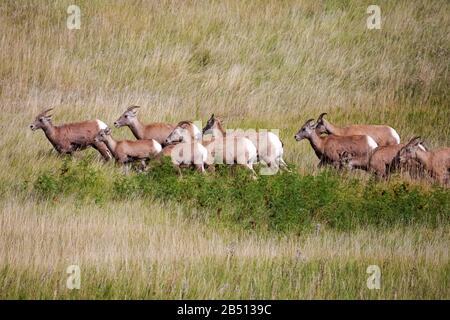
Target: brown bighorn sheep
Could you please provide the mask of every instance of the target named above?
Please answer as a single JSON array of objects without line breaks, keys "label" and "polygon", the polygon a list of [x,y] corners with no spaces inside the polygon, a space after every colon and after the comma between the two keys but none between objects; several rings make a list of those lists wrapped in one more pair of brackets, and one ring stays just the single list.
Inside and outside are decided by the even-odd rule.
[{"label": "brown bighorn sheep", "polygon": [[[250,130],[245,132],[241,131],[232,132],[232,135],[236,135],[244,137],[250,140],[256,148],[258,159],[263,161],[270,168],[276,169],[280,167],[287,169],[287,165],[283,159],[283,144],[277,135],[272,132],[263,131],[257,132],[254,130]],[[204,133],[210,130],[219,130],[224,136],[225,131],[220,120],[213,114],[212,115],[203,129],[203,133]]]},{"label": "brown bighorn sheep", "polygon": [[[345,151],[341,156],[342,165],[346,165],[351,169],[357,168],[368,171],[375,174],[379,178],[387,179],[393,171],[399,169],[401,166],[397,159],[397,155],[402,148],[406,146],[406,144],[402,143],[397,145],[381,146],[377,147],[372,154],[368,158],[364,156],[362,157],[356,157]],[[410,161],[407,166],[411,174],[417,174],[417,172],[411,172],[414,171],[420,171],[419,164],[415,161]],[[419,146],[424,149],[423,145]]]},{"label": "brown bighorn sheep", "polygon": [[346,152],[359,157],[369,157],[373,150],[377,147],[377,143],[369,136],[365,135],[341,136],[332,134],[321,137],[316,130],[317,125],[314,121],[314,119],[309,119],[299,130],[295,136],[296,141],[300,141],[303,139],[308,139],[317,156],[320,160],[319,166],[326,164],[330,164],[336,167],[340,167],[342,154]]},{"label": "brown bighorn sheep", "polygon": [[323,118],[328,113],[322,113],[319,117],[317,121],[317,129],[320,134],[323,133],[332,134],[342,136],[363,135],[367,135],[373,138],[379,146],[395,145],[400,143],[400,138],[397,132],[392,128],[388,126],[384,125],[352,125],[345,127],[339,127],[332,124]]},{"label": "brown bighorn sheep", "polygon": [[220,119],[215,118],[213,114],[211,118],[201,132],[205,133],[209,130],[212,130],[212,139],[203,142],[208,151],[208,164],[220,164],[224,163],[229,164],[237,164],[247,167],[253,174],[256,178],[256,173],[253,168],[254,163],[257,161],[257,151],[255,145],[249,139],[242,135],[236,135],[232,134],[228,135],[222,127]]},{"label": "brown bighorn sheep", "polygon": [[144,161],[153,158],[161,152],[162,148],[160,144],[155,140],[152,139],[148,140],[138,140],[134,141],[126,140],[117,141],[112,137],[110,127],[99,131],[95,138],[97,142],[105,143],[117,162],[124,166],[125,172],[128,173],[128,163],[135,161],[140,161],[144,170],[146,166]]},{"label": "brown bighorn sheep", "polygon": [[52,115],[47,114],[54,108],[50,108],[37,115],[34,122],[30,126],[32,131],[42,129],[50,142],[58,153],[63,154],[71,154],[77,150],[82,150],[90,146],[98,150],[105,160],[109,160],[111,156],[106,145],[102,142],[95,141],[95,137],[98,131],[107,127],[105,123],[99,120],[94,120],[75,123],[70,123],[57,126],[54,126],[51,119]]},{"label": "brown bighorn sheep", "polygon": [[129,127],[133,134],[138,140],[145,139],[155,139],[158,143],[163,144],[168,135],[174,130],[175,126],[165,123],[152,123],[145,125],[140,122],[137,117],[135,109],[140,108],[139,106],[131,106],[114,122],[114,126],[118,128],[125,126]]},{"label": "brown bighorn sheep", "polygon": [[207,161],[208,156],[207,149],[200,143],[202,136],[200,131],[194,123],[190,121],[180,121],[171,134],[166,138],[165,143],[166,146],[163,150],[162,154],[166,156],[170,156],[173,164],[177,168],[180,175],[181,175],[180,167],[191,166],[195,166],[199,172],[204,172],[204,166]]},{"label": "brown bighorn sheep", "polygon": [[425,150],[422,145],[423,143],[419,136],[411,141],[398,152],[398,161],[402,164],[411,159],[415,159],[421,163],[429,174],[440,183],[445,186],[450,187],[450,148],[444,148],[431,151]]}]

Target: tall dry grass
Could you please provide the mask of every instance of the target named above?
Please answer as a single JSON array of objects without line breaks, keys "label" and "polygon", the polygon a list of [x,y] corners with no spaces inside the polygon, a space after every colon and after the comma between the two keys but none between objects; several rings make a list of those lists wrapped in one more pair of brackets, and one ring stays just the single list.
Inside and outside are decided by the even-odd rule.
[{"label": "tall dry grass", "polygon": [[[0,298],[262,298],[270,299],[337,298],[448,298],[449,253],[448,248],[448,228],[439,228],[432,231],[418,227],[391,230],[381,233],[370,229],[360,230],[352,234],[329,232],[277,237],[219,228],[214,230],[194,220],[187,219],[179,206],[167,206],[139,201],[129,201],[107,204],[101,208],[97,206],[79,206],[69,200],[57,206],[12,198],[1,205],[0,232]],[[369,265],[379,265],[382,271],[382,290],[369,290],[365,284],[369,276],[365,271]],[[79,265],[81,270],[81,288],[77,290],[66,289],[68,265]]]},{"label": "tall dry grass", "polygon": [[[303,173],[314,172],[317,161],[309,145],[295,142],[292,135],[305,120],[326,111],[335,123],[386,123],[397,129],[404,140],[414,135],[422,135],[430,147],[449,146],[449,84],[450,30],[448,1],[378,1],[382,11],[382,29],[374,32],[366,29],[368,1],[76,1],[82,11],[81,30],[66,29],[67,8],[74,1],[3,0],[0,4],[0,167],[0,226],[0,296],[4,298],[120,298],[141,297],[164,298],[409,298],[449,298],[448,225],[433,231],[418,225],[409,228],[382,231],[366,230],[345,234],[329,231],[317,237],[311,235],[289,238],[248,233],[240,230],[212,230],[200,220],[184,220],[181,207],[164,204],[128,201],[88,206],[69,198],[58,204],[36,202],[29,194],[29,185],[41,171],[59,166],[61,162],[41,132],[32,133],[27,127],[38,111],[55,106],[54,123],[99,118],[110,124],[131,104],[142,106],[139,116],[145,122],[155,121],[204,120],[213,112],[225,118],[227,127],[278,128],[285,145],[286,159],[297,164]],[[64,286],[66,265],[75,261],[82,265],[84,284],[79,292],[67,291]],[[380,263],[385,276],[381,292],[370,291],[365,286],[367,265]],[[132,137],[127,129],[113,130],[116,137]],[[228,256],[232,242],[234,246],[231,262]]]},{"label": "tall dry grass", "polygon": [[[444,1],[381,1],[382,30],[367,30],[366,23],[368,1],[292,1],[216,2],[192,1],[114,1],[79,1],[82,17],[80,30],[68,30],[66,26],[68,0],[45,3],[38,1],[7,1],[1,3],[1,58],[0,71],[2,82],[0,97],[3,111],[1,118],[4,147],[11,152],[21,153],[26,163],[49,145],[41,133],[32,135],[25,129],[37,112],[49,106],[55,107],[55,123],[99,117],[110,125],[129,104],[143,105],[140,116],[144,121],[165,121],[176,122],[182,119],[206,120],[213,111],[225,118],[228,126],[278,128],[286,145],[287,158],[310,170],[317,162],[309,144],[295,142],[292,135],[307,118],[316,117],[321,112],[329,112],[329,119],[339,124],[353,123],[387,123],[397,129],[404,140],[419,134],[433,147],[449,145],[449,40],[448,3]],[[131,136],[126,130],[116,130],[118,136]],[[13,148],[22,138],[27,141]]]}]

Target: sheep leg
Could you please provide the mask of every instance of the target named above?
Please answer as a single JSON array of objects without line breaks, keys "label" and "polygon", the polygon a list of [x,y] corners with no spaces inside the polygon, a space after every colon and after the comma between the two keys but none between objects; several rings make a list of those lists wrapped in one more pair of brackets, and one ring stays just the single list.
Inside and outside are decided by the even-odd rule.
[{"label": "sheep leg", "polygon": [[292,172],[288,167],[288,166],[284,160],[284,159],[280,157],[279,160],[279,167],[284,170],[288,172]]},{"label": "sheep leg", "polygon": [[139,162],[141,163],[140,171],[143,172],[147,170],[147,167],[145,159],[143,159]]},{"label": "sheep leg", "polygon": [[318,164],[317,167],[318,168],[320,169],[321,168],[325,166],[325,164],[322,159],[321,159]]},{"label": "sheep leg", "polygon": [[448,175],[445,175],[443,181],[443,185],[447,187],[450,187],[450,174],[446,174]]},{"label": "sheep leg", "polygon": [[232,175],[235,176],[236,169],[236,165],[234,164],[231,165],[231,170],[230,170]]},{"label": "sheep leg", "polygon": [[95,143],[91,146],[95,149],[101,154],[105,161],[109,161],[112,157],[110,152],[106,145],[102,142],[93,142]]},{"label": "sheep leg", "polygon": [[124,174],[127,175],[129,174],[129,163],[123,163],[123,166]]},{"label": "sheep leg", "polygon": [[179,177],[181,178],[182,176],[182,172],[180,166],[180,165],[173,164],[173,166],[177,171]]},{"label": "sheep leg", "polygon": [[248,163],[244,166],[246,167],[250,170],[252,174],[252,178],[255,180],[257,179],[257,175],[253,167],[253,164],[252,163]]},{"label": "sheep leg", "polygon": [[448,186],[449,179],[448,178],[445,173],[442,174],[440,173],[435,175],[436,176],[436,180],[443,186]]},{"label": "sheep leg", "polygon": [[339,170],[342,168],[341,162],[339,161],[333,161],[331,164],[334,169]]},{"label": "sheep leg", "polygon": [[375,175],[375,177],[376,181],[380,181],[382,180],[387,181],[389,176],[386,172],[382,171],[384,170],[372,169],[372,171]]},{"label": "sheep leg", "polygon": [[205,164],[201,164],[199,165],[195,165],[196,169],[200,172],[203,173],[205,172],[204,165]]}]

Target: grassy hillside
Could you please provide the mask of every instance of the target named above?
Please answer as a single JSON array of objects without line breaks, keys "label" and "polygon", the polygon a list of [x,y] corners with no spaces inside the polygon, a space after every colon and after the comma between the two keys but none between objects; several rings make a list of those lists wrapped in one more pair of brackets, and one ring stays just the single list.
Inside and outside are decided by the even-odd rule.
[{"label": "grassy hillside", "polygon": [[[317,160],[307,141],[295,142],[293,135],[306,120],[327,111],[329,120],[336,123],[386,123],[397,129],[403,140],[420,134],[431,148],[450,145],[450,100],[449,93],[450,29],[448,1],[378,1],[382,15],[382,30],[366,29],[367,1],[77,1],[81,11],[81,30],[66,29],[67,8],[73,1],[19,1],[0,1],[0,108],[0,263],[0,298],[437,298],[449,298],[449,191],[398,174],[390,183],[377,183],[364,173],[350,174],[316,170]],[[251,181],[240,171],[231,175],[227,170],[204,177],[188,173],[180,180],[164,166],[144,175],[123,176],[119,168],[101,163],[93,150],[77,154],[70,161],[56,155],[42,132],[31,132],[28,127],[40,110],[54,106],[54,123],[99,118],[111,125],[128,105],[140,105],[139,117],[144,121],[206,120],[212,112],[224,119],[227,127],[279,129],[285,147],[286,159],[295,169],[293,173]],[[65,289],[66,269],[69,264],[80,264],[84,278],[80,292]],[[366,289],[366,268],[373,263],[380,266],[384,277],[381,291]],[[128,129],[113,129],[114,137],[133,138]],[[69,166],[68,174],[61,175],[62,166]]]}]

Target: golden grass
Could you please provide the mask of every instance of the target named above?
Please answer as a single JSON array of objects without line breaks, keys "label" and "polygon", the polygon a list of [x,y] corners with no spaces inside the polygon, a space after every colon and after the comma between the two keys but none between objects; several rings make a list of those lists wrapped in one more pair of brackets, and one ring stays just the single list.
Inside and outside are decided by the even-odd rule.
[{"label": "golden grass", "polygon": [[[130,200],[101,206],[78,204],[71,199],[57,205],[37,202],[27,196],[29,184],[42,170],[58,166],[61,162],[41,132],[33,133],[27,128],[38,112],[50,106],[55,107],[54,123],[100,118],[110,125],[130,105],[142,105],[139,116],[144,121],[206,120],[213,111],[226,120],[228,127],[280,129],[286,152],[286,160],[297,164],[301,173],[312,173],[318,161],[307,142],[296,143],[292,136],[306,119],[328,111],[329,119],[337,123],[387,123],[398,130],[403,140],[421,134],[431,147],[450,146],[449,71],[450,45],[449,1],[379,1],[383,21],[381,31],[370,31],[365,28],[367,1],[76,1],[82,11],[81,30],[71,31],[65,27],[69,0],[49,2],[4,0],[0,4],[0,106],[0,196],[0,270],[0,296],[10,298],[91,298],[95,297],[212,298],[449,298],[448,224],[435,231],[416,226],[403,230],[362,230],[348,235],[327,231],[324,235],[295,237],[250,234],[239,230],[213,230],[200,221],[183,218],[182,207]],[[64,286],[66,266],[75,262],[94,272],[86,277],[86,287],[78,293],[68,293]],[[367,264],[385,265],[388,276],[380,294],[365,288]],[[132,137],[128,129],[113,130],[116,137]],[[300,251],[306,266],[299,269],[296,260]],[[231,245],[235,261],[227,265]],[[188,291],[182,288],[186,281],[190,283]],[[117,289],[112,294],[107,286]]]},{"label": "golden grass", "polygon": [[[252,273],[257,272],[254,295],[265,298],[312,298],[335,297],[339,292],[318,291],[310,292],[310,281],[305,279],[304,286],[267,294],[268,289],[286,282],[292,284],[304,277],[310,279],[320,275],[320,270],[314,270],[316,264],[328,270],[326,285],[332,285],[332,281],[349,283],[348,298],[371,297],[393,297],[394,291],[384,290],[376,295],[365,287],[366,269],[371,264],[379,265],[386,277],[386,286],[390,288],[405,286],[405,290],[397,290],[397,298],[414,297],[445,297],[445,283],[439,283],[449,270],[448,227],[430,231],[424,228],[395,229],[383,232],[368,229],[346,234],[328,231],[317,234],[278,237],[225,229],[212,229],[197,221],[186,219],[180,207],[133,201],[106,204],[103,208],[94,205],[80,206],[68,199],[66,203],[55,205],[27,200],[22,204],[14,198],[2,203],[0,219],[0,255],[2,279],[0,285],[1,297],[17,297],[25,292],[27,297],[70,298],[99,296],[104,298],[121,297],[163,297],[176,298],[185,280],[191,284],[194,297],[246,297],[235,292],[225,294],[221,289],[224,285],[238,287],[243,285],[238,277],[252,278]],[[65,287],[66,268],[73,264],[81,266],[82,282],[80,291],[76,294]],[[421,281],[422,276],[429,280],[429,292],[409,292],[409,281]],[[146,292],[147,279],[158,284],[172,283],[175,291],[163,292],[162,286],[154,293]],[[108,293],[103,286],[105,278],[124,292]],[[275,277],[269,274],[284,264],[290,274]],[[265,282],[266,277],[274,277],[269,283]],[[203,283],[206,279],[215,280],[211,283]],[[424,274],[431,269],[435,274]],[[125,282],[128,276],[133,282]],[[389,275],[400,273],[394,278]],[[350,267],[350,274],[344,271]],[[15,286],[10,282],[19,281]],[[199,292],[195,293],[197,283]]]}]

